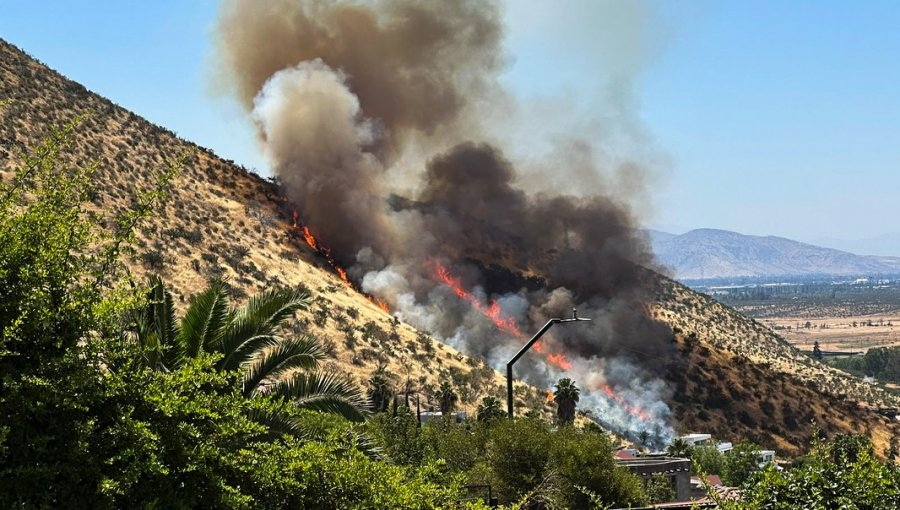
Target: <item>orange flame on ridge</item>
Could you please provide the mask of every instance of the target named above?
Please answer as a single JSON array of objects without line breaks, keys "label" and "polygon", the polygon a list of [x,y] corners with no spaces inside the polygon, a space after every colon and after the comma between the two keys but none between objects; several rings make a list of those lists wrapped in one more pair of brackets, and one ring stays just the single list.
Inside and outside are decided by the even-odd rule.
[{"label": "orange flame on ridge", "polygon": [[[435,272],[439,281],[452,289],[456,296],[470,303],[473,308],[492,321],[497,328],[519,338],[524,338],[525,334],[517,326],[513,318],[509,317],[503,317],[499,304],[494,300],[487,307],[477,298],[464,289],[459,279],[453,277],[441,263],[435,261]],[[546,352],[543,342],[539,341],[532,346],[535,351],[543,355],[548,363],[563,370],[571,370],[572,364],[563,353],[550,353]]]},{"label": "orange flame on ridge", "polygon": [[603,390],[606,394],[609,397],[629,413],[643,421],[650,421],[651,417],[649,413],[637,407],[630,404],[622,397],[614,392],[609,385],[604,385]]}]

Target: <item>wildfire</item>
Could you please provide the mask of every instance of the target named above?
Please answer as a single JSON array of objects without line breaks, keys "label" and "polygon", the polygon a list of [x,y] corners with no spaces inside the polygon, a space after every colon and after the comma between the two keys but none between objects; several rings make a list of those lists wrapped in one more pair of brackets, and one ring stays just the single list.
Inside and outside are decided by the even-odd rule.
[{"label": "wildfire", "polygon": [[489,306],[485,306],[474,296],[466,291],[462,286],[460,281],[452,276],[442,264],[436,262],[436,273],[439,280],[444,284],[451,288],[458,297],[468,302],[477,310],[492,321],[498,328],[515,336],[520,337],[525,336],[519,329],[512,318],[505,318],[501,316],[501,310],[498,304],[494,301]]},{"label": "wildfire", "polygon": [[[435,262],[435,272],[439,281],[452,289],[457,297],[469,302],[471,306],[493,322],[497,328],[519,338],[524,338],[525,334],[517,326],[513,318],[509,317],[503,317],[499,304],[495,301],[486,306],[477,298],[465,290],[459,280],[451,275],[441,263]],[[548,363],[563,370],[570,370],[573,364],[561,353],[548,353],[541,340],[531,347],[537,352],[543,354]]]},{"label": "wildfire", "polygon": [[307,226],[302,227],[302,234],[305,241],[311,248],[318,251],[319,249],[318,244],[316,238],[312,234]]},{"label": "wildfire", "polygon": [[[352,288],[357,289],[349,279],[348,275],[345,269],[337,263],[331,254],[330,249],[323,246],[313,234],[309,227],[305,225],[301,226],[299,222],[299,212],[293,211],[292,215],[293,217],[292,228],[299,232],[308,246],[326,259],[329,264],[339,276],[341,280]],[[366,296],[371,302],[375,304],[386,313],[390,313],[389,308],[385,302],[372,296]]]},{"label": "wildfire", "polygon": [[546,399],[548,403],[554,401],[554,395],[552,391],[548,389],[546,392]]},{"label": "wildfire", "polygon": [[369,296],[369,300],[377,306],[383,311],[386,313],[390,313],[390,311],[388,306],[385,302],[378,298]]},{"label": "wildfire", "polygon": [[603,389],[607,396],[609,397],[629,413],[643,421],[650,421],[651,418],[650,414],[643,410],[626,402],[624,398],[614,392],[609,385],[605,385]]}]

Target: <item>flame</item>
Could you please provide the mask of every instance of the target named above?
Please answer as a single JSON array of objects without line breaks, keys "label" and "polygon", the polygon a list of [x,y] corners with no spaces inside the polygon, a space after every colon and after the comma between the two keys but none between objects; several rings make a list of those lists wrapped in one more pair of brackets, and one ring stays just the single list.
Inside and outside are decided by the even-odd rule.
[{"label": "flame", "polygon": [[370,296],[367,296],[370,301],[380,308],[384,312],[389,314],[390,310],[388,306],[385,302],[378,298]]},{"label": "flame", "polygon": [[552,391],[548,389],[546,392],[546,399],[548,403],[554,401],[554,395]]},{"label": "flame", "polygon": [[501,316],[502,312],[498,304],[494,301],[489,306],[485,306],[474,296],[466,291],[462,286],[460,281],[452,276],[442,264],[436,262],[436,275],[441,282],[451,288],[458,297],[468,302],[477,310],[492,321],[498,328],[515,336],[520,337],[525,336],[519,329],[512,318],[505,318]]},{"label": "flame", "polygon": [[314,250],[318,251],[319,249],[318,243],[316,239],[312,234],[310,230],[307,226],[303,226],[301,231],[304,239],[307,244]]},{"label": "flame", "polygon": [[[465,290],[459,280],[451,275],[441,263],[435,262],[435,272],[439,281],[452,289],[456,296],[468,302],[483,315],[492,321],[497,328],[519,338],[524,338],[525,334],[517,326],[514,319],[510,317],[503,317],[501,308],[496,301],[492,301],[487,307],[477,298]],[[538,341],[531,348],[544,356],[547,362],[556,367],[565,371],[572,369],[572,364],[563,353],[547,353],[542,341]]]},{"label": "flame", "polygon": [[604,385],[603,391],[614,401],[621,407],[634,416],[644,421],[650,421],[652,417],[645,411],[628,403],[624,398],[614,392],[609,385]]},{"label": "flame", "polygon": [[293,213],[293,220],[292,227],[300,232],[305,242],[314,250],[325,257],[328,262],[337,273],[343,282],[352,286],[345,269],[337,263],[331,254],[330,250],[322,245],[313,234],[309,227],[305,225],[300,228],[299,221],[299,215],[296,209]]},{"label": "flame", "polygon": [[560,353],[552,353],[547,355],[547,361],[556,366],[562,369],[567,371],[572,368],[572,363],[567,360],[564,354]]}]

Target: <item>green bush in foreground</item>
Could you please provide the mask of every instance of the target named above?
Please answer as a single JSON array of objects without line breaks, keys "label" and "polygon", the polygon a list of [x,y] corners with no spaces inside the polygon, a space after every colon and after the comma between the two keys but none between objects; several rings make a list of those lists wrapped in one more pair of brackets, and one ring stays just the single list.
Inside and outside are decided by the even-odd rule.
[{"label": "green bush in foreground", "polygon": [[[157,186],[137,196],[134,208],[113,219],[115,230],[110,234],[82,206],[91,191],[92,168],[59,168],[60,150],[73,140],[74,124],[57,131],[32,154],[10,182],[0,183],[0,508],[431,508],[452,506],[460,497],[457,480],[428,462],[416,467],[392,466],[366,456],[351,423],[328,415],[310,414],[269,395],[247,395],[242,371],[221,370],[221,354],[199,353],[161,371],[140,362],[145,354],[130,337],[125,313],[141,303],[142,290],[130,290],[120,272],[119,253],[132,238],[135,226],[159,205],[174,171],[162,172]],[[295,422],[309,429],[303,440],[287,436],[275,437],[258,419],[278,412],[291,412]]]},{"label": "green bush in foreground", "polygon": [[[763,510],[824,509],[892,510],[900,508],[900,469],[892,463],[884,463],[875,458],[870,447],[860,443],[857,436],[839,436],[829,444],[816,439],[811,452],[798,467],[780,471],[772,464],[755,474],[743,487],[741,498],[735,501],[720,501],[720,507],[724,510]],[[851,452],[847,448],[848,444],[852,445]]]}]

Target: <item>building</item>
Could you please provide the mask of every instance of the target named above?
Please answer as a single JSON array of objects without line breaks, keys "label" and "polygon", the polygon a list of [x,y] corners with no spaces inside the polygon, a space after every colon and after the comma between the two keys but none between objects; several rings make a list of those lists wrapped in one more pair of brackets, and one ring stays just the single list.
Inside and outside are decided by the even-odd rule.
[{"label": "building", "polygon": [[667,476],[676,495],[676,500],[683,501],[691,499],[691,459],[662,456],[646,456],[629,459],[615,459],[618,465],[626,468],[646,482],[655,475]]},{"label": "building", "polygon": [[[443,414],[438,411],[424,411],[419,413],[419,420],[422,424],[432,421],[439,421],[443,419]],[[467,413],[463,411],[452,412],[450,416],[456,423],[461,423],[467,420]]]},{"label": "building", "polygon": [[734,448],[731,442],[717,442],[713,440],[711,434],[699,433],[692,433],[678,437],[692,446],[716,446],[720,453],[725,453]]}]

